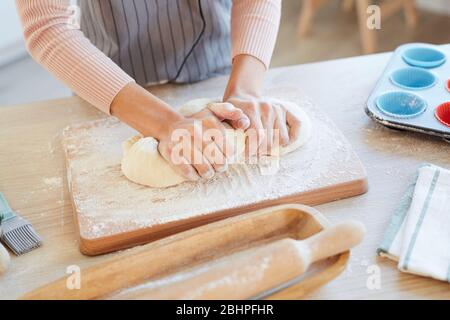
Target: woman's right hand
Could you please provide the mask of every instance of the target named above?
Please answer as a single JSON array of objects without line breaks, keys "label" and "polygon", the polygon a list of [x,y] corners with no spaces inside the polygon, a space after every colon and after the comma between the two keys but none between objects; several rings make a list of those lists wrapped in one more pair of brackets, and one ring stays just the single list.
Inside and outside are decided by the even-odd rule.
[{"label": "woman's right hand", "polygon": [[190,117],[184,117],[177,121],[170,123],[160,136],[158,146],[160,153],[172,166],[176,172],[190,180],[195,181],[201,178],[211,179],[217,172],[225,172],[228,168],[227,159],[232,155],[231,148],[227,148],[225,128],[218,118],[208,109],[205,109],[200,112]]},{"label": "woman's right hand", "polygon": [[213,177],[216,172],[225,172],[228,168],[228,159],[234,155],[234,146],[227,145],[226,137],[225,128],[220,120],[238,121],[244,115],[241,111],[228,104],[218,104],[211,110],[207,108],[189,117],[184,117],[167,104],[133,82],[121,90],[114,100],[111,106],[111,114],[117,117],[147,137],[153,137],[159,141],[159,152],[176,172],[189,180],[194,181],[204,178],[209,179]]}]

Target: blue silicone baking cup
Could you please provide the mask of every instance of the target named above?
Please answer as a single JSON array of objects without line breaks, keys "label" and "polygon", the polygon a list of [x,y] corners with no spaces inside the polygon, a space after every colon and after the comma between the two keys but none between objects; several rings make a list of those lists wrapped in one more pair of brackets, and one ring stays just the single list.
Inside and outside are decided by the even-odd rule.
[{"label": "blue silicone baking cup", "polygon": [[384,113],[390,116],[398,118],[410,118],[418,116],[422,113],[427,109],[427,102],[417,95],[412,93],[400,91],[395,91],[383,94],[376,99],[376,104],[379,109]]},{"label": "blue silicone baking cup", "polygon": [[391,74],[390,79],[393,84],[401,88],[409,90],[422,90],[427,89],[434,86],[437,81],[437,77],[431,72],[425,69],[414,67],[407,67],[400,69],[396,70]]},{"label": "blue silicone baking cup", "polygon": [[441,65],[446,62],[446,57],[444,53],[436,49],[431,48],[427,47],[414,47],[406,50],[403,54],[403,58],[405,62],[412,66],[426,68],[433,68],[437,67]]}]

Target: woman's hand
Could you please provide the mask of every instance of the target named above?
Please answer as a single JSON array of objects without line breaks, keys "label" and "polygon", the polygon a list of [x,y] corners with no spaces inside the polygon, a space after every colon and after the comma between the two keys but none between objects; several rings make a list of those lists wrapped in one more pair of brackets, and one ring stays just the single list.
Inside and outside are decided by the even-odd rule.
[{"label": "woman's hand", "polygon": [[150,136],[159,141],[159,152],[168,162],[176,172],[190,180],[195,181],[201,178],[211,178],[217,172],[227,171],[227,160],[232,156],[234,151],[225,140],[225,128],[220,120],[226,120],[232,123],[238,123],[242,117],[248,120],[240,110],[227,103],[221,103],[211,106],[211,110],[205,109],[190,117],[184,117],[162,101],[137,84],[131,83],[121,90],[114,100],[111,106],[111,114],[117,117],[147,137]]},{"label": "woman's hand", "polygon": [[237,108],[242,110],[248,117],[250,121],[250,125],[247,130],[247,136],[252,138],[248,139],[246,143],[246,156],[261,155],[266,155],[271,154],[272,149],[276,149],[280,146],[285,146],[297,139],[300,128],[300,121],[281,104],[277,103],[273,103],[264,100],[258,97],[246,95],[234,95],[225,100]]},{"label": "woman's hand", "polygon": [[[231,104],[235,107],[243,111],[249,120],[249,125],[247,128],[247,136],[252,138],[248,139],[246,143],[246,156],[270,154],[271,149],[281,146],[285,146],[297,139],[300,127],[300,121],[282,105],[261,99],[260,94],[262,84],[262,80],[266,71],[264,64],[254,57],[247,55],[240,55],[234,58],[232,71],[224,97],[223,101]],[[231,124],[236,128],[240,128],[234,123]]]},{"label": "woman's hand", "polygon": [[227,145],[226,138],[225,127],[217,117],[208,109],[204,109],[198,113],[171,123],[164,132],[160,135],[158,147],[161,155],[171,164],[175,171],[193,181],[203,178],[209,179],[213,177],[216,172],[225,172],[228,168],[228,160],[233,154],[233,149]]}]

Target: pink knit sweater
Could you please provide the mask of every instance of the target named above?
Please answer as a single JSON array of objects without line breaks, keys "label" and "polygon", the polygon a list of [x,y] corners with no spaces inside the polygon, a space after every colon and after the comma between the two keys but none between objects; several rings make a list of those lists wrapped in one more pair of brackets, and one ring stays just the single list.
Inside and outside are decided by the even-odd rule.
[{"label": "pink knit sweater", "polygon": [[[24,29],[24,35],[28,49],[33,58],[48,69],[53,74],[67,85],[80,96],[104,112],[109,113],[110,106],[114,98],[123,87],[134,80],[102,52],[93,45],[80,30],[70,28],[67,22],[70,14],[67,10],[71,0],[16,0],[17,7]],[[232,58],[241,54],[251,55],[259,59],[268,67],[277,36],[280,17],[281,0],[233,0],[231,24],[232,48]]]}]

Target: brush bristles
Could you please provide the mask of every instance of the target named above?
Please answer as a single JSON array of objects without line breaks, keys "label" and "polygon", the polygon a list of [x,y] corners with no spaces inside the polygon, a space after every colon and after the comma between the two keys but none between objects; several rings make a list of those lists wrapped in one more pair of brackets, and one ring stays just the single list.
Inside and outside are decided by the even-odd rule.
[{"label": "brush bristles", "polygon": [[31,251],[39,247],[40,247],[42,241],[40,237],[36,233],[30,225],[27,225],[20,228],[18,228],[3,234],[3,242],[17,255],[21,255]]},{"label": "brush bristles", "polygon": [[25,226],[15,229],[3,234],[3,242],[17,255],[21,255],[31,251],[37,248],[41,245],[41,239],[30,225],[25,225]]},{"label": "brush bristles", "polygon": [[18,217],[16,217],[10,220],[9,220],[2,224],[2,229],[1,240],[17,255],[21,255],[41,246],[42,240],[29,223],[25,219]]}]

